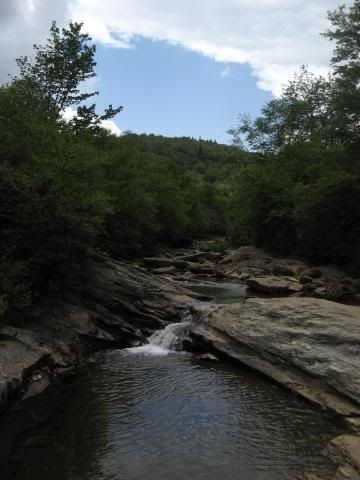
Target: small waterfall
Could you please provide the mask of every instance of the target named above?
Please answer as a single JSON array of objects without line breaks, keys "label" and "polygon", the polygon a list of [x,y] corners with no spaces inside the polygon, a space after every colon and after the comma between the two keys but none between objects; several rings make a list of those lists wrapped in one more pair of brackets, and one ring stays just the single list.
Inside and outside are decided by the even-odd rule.
[{"label": "small waterfall", "polygon": [[191,314],[187,313],[182,322],[170,324],[161,330],[156,332],[148,338],[148,344],[138,347],[131,348],[126,350],[129,354],[156,355],[166,355],[172,352],[180,352],[182,349],[182,344],[185,339],[188,338],[189,326],[190,326]]}]

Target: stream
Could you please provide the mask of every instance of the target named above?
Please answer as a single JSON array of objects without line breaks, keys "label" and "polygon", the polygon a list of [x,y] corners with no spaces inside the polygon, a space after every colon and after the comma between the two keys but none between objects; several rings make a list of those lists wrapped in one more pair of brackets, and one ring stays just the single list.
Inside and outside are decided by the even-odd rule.
[{"label": "stream", "polygon": [[[63,406],[46,424],[26,433],[15,449],[12,460],[16,465],[16,473],[12,478],[19,480],[227,480],[269,480],[294,479],[306,469],[327,474],[332,467],[324,453],[325,444],[342,430],[334,416],[318,409],[252,371],[226,362],[209,363],[181,350],[182,341],[186,336],[190,318],[185,317],[183,322],[171,325],[151,336],[147,345],[122,350],[102,352],[96,356],[96,362],[82,375],[75,380]],[[212,297],[212,301],[232,303],[245,295],[244,287],[234,284],[205,284],[196,285],[193,289]]]}]

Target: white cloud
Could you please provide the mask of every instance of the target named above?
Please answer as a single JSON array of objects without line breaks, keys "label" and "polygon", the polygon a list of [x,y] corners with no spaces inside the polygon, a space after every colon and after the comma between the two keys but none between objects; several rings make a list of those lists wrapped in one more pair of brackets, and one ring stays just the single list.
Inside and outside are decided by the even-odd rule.
[{"label": "white cloud", "polygon": [[[119,136],[123,134],[123,132],[117,125],[113,120],[104,120],[101,122],[101,126],[105,129],[109,131],[113,134],[117,136]],[[75,108],[70,107],[66,107],[66,108],[62,114],[62,117],[67,123],[75,117],[77,113]]]},{"label": "white cloud", "polygon": [[231,76],[231,70],[230,66],[226,65],[222,71],[221,70],[220,77],[223,78],[227,78]]},{"label": "white cloud", "polygon": [[102,127],[110,131],[110,133],[111,133],[117,136],[121,136],[123,133],[123,132],[117,125],[113,120],[103,120],[101,124],[102,124]]},{"label": "white cloud", "polygon": [[44,42],[52,19],[56,19],[61,24],[72,18],[85,23],[85,27],[92,35],[95,41],[117,48],[133,48],[132,40],[137,36],[170,42],[212,58],[221,63],[246,63],[250,65],[259,87],[278,95],[282,84],[291,78],[300,65],[307,64],[316,72],[327,73],[332,48],[328,41],[320,37],[318,33],[327,29],[326,11],[336,8],[340,0],[221,0],[119,0],[12,0],[0,2],[0,40],[3,47],[0,52],[1,80],[13,65],[13,58],[30,51],[33,42]]},{"label": "white cloud", "polygon": [[70,0],[61,1],[47,0],[0,0],[0,43],[2,47],[0,50],[0,83],[4,82],[8,80],[8,74],[15,74],[17,69],[16,67],[15,58],[25,55],[31,55],[32,51],[32,45],[35,43],[44,43],[49,34],[49,30],[52,20],[56,20],[61,24],[65,23],[71,18],[70,7]]},{"label": "white cloud", "polygon": [[219,62],[228,63],[249,63],[260,88],[279,94],[282,84],[292,77],[294,72],[303,64],[307,64],[315,72],[328,73],[332,46],[318,34],[327,28],[328,24],[326,17],[327,10],[336,8],[340,0],[221,0],[199,0],[195,2],[190,0],[94,0],[73,0],[72,13],[76,19],[84,21],[95,40],[117,47],[130,47],[132,39],[137,36],[170,42],[210,57]]},{"label": "white cloud", "polygon": [[66,107],[64,111],[62,113],[62,118],[67,122],[71,121],[75,116],[76,118],[77,110],[70,107]]}]

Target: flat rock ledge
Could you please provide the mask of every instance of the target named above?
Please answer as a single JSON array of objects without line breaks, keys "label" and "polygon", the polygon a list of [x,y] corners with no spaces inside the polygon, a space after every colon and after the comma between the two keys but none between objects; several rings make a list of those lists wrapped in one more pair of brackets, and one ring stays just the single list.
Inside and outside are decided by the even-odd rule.
[{"label": "flat rock ledge", "polygon": [[338,437],[331,446],[342,454],[339,467],[335,479],[360,479],[360,463],[353,458],[360,458],[359,418],[360,414],[360,312],[359,306],[348,306],[325,300],[310,298],[286,297],[288,298],[249,298],[243,304],[220,305],[207,311],[199,312],[199,318],[192,328],[190,333],[195,342],[206,345],[208,349],[226,356],[262,373],[273,380],[323,408],[329,409],[344,417],[349,428],[354,431],[354,435]]}]

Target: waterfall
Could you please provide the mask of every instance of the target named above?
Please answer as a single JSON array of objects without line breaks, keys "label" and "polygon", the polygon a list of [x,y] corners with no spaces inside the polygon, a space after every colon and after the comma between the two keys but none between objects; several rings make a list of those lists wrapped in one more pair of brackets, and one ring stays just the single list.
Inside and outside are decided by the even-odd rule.
[{"label": "waterfall", "polygon": [[147,344],[137,347],[126,349],[127,352],[131,354],[154,355],[167,355],[172,352],[180,352],[182,349],[182,343],[188,336],[190,321],[190,314],[186,313],[182,322],[170,324],[161,330],[158,331],[149,337]]}]

